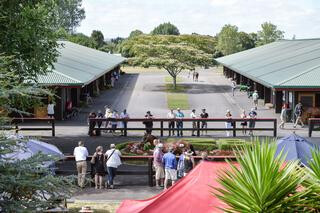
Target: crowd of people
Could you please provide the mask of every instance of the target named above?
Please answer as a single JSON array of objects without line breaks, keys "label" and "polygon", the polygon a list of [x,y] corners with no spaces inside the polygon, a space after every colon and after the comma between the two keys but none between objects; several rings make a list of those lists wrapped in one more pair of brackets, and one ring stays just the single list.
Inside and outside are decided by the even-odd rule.
[{"label": "crowd of people", "polygon": [[[114,179],[117,173],[117,169],[121,164],[121,152],[115,148],[115,144],[111,144],[110,149],[105,152],[105,154],[102,146],[98,146],[95,153],[93,154],[90,162],[91,166],[91,176],[94,180],[96,189],[100,189],[107,188],[114,189]],[[74,154],[73,152],[75,158],[78,175],[78,186],[84,189],[85,184],[87,169],[87,159],[89,155],[87,148],[84,146],[84,142],[78,141],[78,146],[74,148]],[[106,182],[105,180],[105,176],[107,176]]]}]

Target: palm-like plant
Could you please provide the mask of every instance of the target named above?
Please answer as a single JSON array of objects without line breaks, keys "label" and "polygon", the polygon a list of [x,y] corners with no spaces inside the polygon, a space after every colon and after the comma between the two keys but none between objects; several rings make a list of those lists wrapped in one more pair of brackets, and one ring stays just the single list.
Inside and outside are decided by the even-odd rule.
[{"label": "palm-like plant", "polygon": [[301,198],[305,192],[297,192],[298,186],[304,181],[304,171],[298,166],[298,162],[284,162],[285,157],[282,153],[275,157],[277,147],[275,143],[263,142],[256,141],[256,143],[251,146],[243,146],[239,148],[237,159],[239,166],[237,166],[229,162],[231,169],[224,171],[220,174],[217,181],[221,184],[222,188],[214,188],[214,195],[226,203],[229,207],[223,210],[226,212],[285,212],[298,211],[297,203]]}]

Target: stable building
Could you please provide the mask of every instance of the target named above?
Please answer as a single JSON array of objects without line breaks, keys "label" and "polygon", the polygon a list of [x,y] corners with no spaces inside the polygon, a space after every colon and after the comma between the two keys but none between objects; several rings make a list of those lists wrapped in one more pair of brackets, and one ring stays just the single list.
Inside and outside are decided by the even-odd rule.
[{"label": "stable building", "polygon": [[250,85],[253,89],[257,90],[261,99],[263,99],[265,104],[271,103],[275,109],[275,113],[280,113],[283,104],[287,104],[290,109],[294,109],[295,105],[300,101],[303,105],[305,110],[304,115],[305,118],[314,117],[320,117],[320,39],[299,39],[295,40],[281,40],[262,46],[215,59],[219,64],[223,65],[223,72],[226,77],[235,79],[238,84]]},{"label": "stable building", "polygon": [[58,120],[63,120],[67,115],[67,105],[71,105],[74,107],[79,107],[82,103],[86,101],[87,93],[92,97],[99,95],[100,91],[110,85],[111,78],[111,74],[115,72],[120,75],[120,66],[126,59],[122,57],[93,49],[67,41],[59,41],[60,46],[58,50],[60,54],[54,64],[53,70],[45,75],[38,76],[38,84],[52,89],[59,98],[55,98],[55,118]]}]

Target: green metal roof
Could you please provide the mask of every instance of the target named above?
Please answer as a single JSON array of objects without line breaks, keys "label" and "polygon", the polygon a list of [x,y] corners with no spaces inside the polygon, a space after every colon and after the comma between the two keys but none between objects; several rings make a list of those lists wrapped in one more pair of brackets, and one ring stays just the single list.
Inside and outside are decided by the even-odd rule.
[{"label": "green metal roof", "polygon": [[251,79],[268,87],[279,88],[320,88],[320,39],[303,39],[299,40],[281,40],[262,46],[223,57],[217,58],[216,61],[225,66]]},{"label": "green metal roof", "polygon": [[63,45],[58,50],[60,54],[54,66],[53,72],[49,72],[46,76],[39,76],[37,81],[41,84],[48,85],[80,85],[84,86],[95,80],[116,67],[120,64],[126,60],[125,58],[83,46],[67,41],[59,41],[58,43]]}]

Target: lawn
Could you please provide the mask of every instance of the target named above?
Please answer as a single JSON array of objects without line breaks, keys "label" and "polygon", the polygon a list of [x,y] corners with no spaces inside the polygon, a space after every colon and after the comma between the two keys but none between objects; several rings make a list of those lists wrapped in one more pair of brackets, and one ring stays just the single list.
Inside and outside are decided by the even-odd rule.
[{"label": "lawn", "polygon": [[[183,110],[186,110],[190,108],[189,103],[188,95],[185,93],[186,89],[187,88],[183,85],[177,84],[175,90],[172,83],[172,77],[170,76],[166,76],[165,79],[166,85],[165,83],[167,95],[167,105],[169,109],[175,109],[179,108]],[[178,82],[182,82],[182,78],[178,76],[177,81]]]},{"label": "lawn", "polygon": [[115,210],[119,207],[120,203],[102,202],[74,202],[76,203],[72,203],[68,204],[68,208],[70,213],[78,213],[82,206],[87,206],[91,207],[92,211],[93,209],[95,213],[113,213],[117,211]]}]

